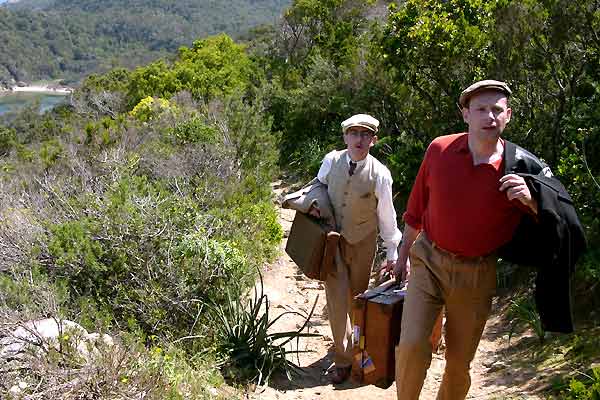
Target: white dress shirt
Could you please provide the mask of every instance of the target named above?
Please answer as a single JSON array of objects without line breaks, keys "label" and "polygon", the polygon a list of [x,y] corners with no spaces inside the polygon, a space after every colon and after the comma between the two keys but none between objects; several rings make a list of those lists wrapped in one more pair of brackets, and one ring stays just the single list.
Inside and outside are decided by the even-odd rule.
[{"label": "white dress shirt", "polygon": [[[388,261],[396,261],[398,257],[397,249],[402,237],[402,235],[397,226],[395,209],[393,205],[392,196],[392,185],[393,181],[389,169],[379,162],[373,163],[376,175],[375,190],[375,195],[377,199],[377,210],[379,233],[384,243],[385,248]],[[325,156],[319,171],[317,177],[322,183],[327,184],[327,178],[331,169],[332,161],[336,151],[334,150]],[[366,158],[357,162],[357,169],[365,163]],[[346,152],[346,161],[349,165],[350,159]]]}]

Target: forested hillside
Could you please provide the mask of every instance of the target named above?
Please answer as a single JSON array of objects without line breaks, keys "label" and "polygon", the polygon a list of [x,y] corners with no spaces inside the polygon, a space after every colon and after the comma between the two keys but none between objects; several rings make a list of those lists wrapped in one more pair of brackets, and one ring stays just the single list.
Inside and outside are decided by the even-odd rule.
[{"label": "forested hillside", "polygon": [[[600,385],[598,336],[580,332],[597,332],[600,303],[600,65],[600,2],[593,0],[449,0],[409,0],[386,9],[370,0],[295,0],[276,26],[255,31],[252,42],[243,45],[224,34],[197,40],[162,59],[131,69],[118,68],[86,78],[67,104],[39,117],[31,109],[6,118],[0,126],[0,320],[0,337],[9,335],[8,329],[26,321],[51,316],[76,321],[90,331],[106,332],[118,337],[122,346],[101,349],[92,362],[81,358],[70,335],[59,336],[60,352],[48,347],[23,359],[1,359],[10,366],[1,370],[0,395],[14,389],[33,398],[83,399],[93,387],[95,398],[203,399],[235,397],[218,389],[225,380],[236,385],[263,383],[275,371],[293,372],[276,340],[287,336],[271,336],[262,296],[244,302],[260,267],[274,258],[281,236],[269,183],[282,175],[298,184],[314,176],[325,153],[343,145],[339,122],[357,112],[373,114],[381,121],[380,140],[371,151],[392,170],[396,211],[401,215],[425,150],[433,137],[466,130],[457,101],[461,90],[477,80],[487,78],[506,80],[514,92],[510,99],[513,115],[504,136],[543,158],[568,190],[587,235],[589,249],[571,276],[577,331],[560,339],[544,334],[534,309],[535,270],[510,266],[498,279],[520,281],[511,300],[518,314],[506,324],[529,325],[540,340],[531,345],[531,358],[523,360],[544,370],[546,361],[559,363],[561,369],[547,380],[543,395],[556,399],[596,399]],[[20,23],[45,33],[42,20],[26,17]],[[60,38],[76,31],[88,32],[88,24],[71,25]],[[90,20],[95,30],[105,27],[100,21]],[[115,44],[137,46],[123,37]],[[83,52],[79,57],[82,67],[88,62]],[[134,18],[132,12],[114,19]],[[158,11],[145,18],[162,18]],[[74,15],[85,15],[74,5]]]},{"label": "forested hillside", "polygon": [[26,1],[0,6],[0,82],[23,81],[52,78],[78,80],[90,73],[103,71],[119,66],[131,68],[176,51],[181,46],[191,44],[195,39],[222,32],[235,37],[258,25],[276,23],[284,8],[290,4],[290,0],[238,0],[225,2],[212,0],[192,1],[140,0],[123,2],[115,1]]}]

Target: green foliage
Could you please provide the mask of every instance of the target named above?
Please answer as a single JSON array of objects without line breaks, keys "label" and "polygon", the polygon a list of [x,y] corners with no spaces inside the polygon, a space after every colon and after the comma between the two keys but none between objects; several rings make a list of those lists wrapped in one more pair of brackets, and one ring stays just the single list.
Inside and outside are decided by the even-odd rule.
[{"label": "green foliage", "polygon": [[[61,305],[67,314],[77,314],[80,321],[89,327],[119,328],[133,331],[147,340],[154,336],[162,340],[189,335],[209,337],[204,319],[203,302],[222,302],[225,288],[239,291],[253,283],[254,268],[275,255],[282,236],[269,185],[275,172],[277,136],[270,133],[270,120],[263,115],[260,100],[237,96],[193,109],[180,96],[155,108],[153,99],[142,104],[131,114],[146,120],[144,124],[119,116],[114,119],[106,116],[96,120],[70,118],[73,132],[55,128],[65,123],[59,118],[47,119],[54,135],[50,140],[35,130],[17,146],[17,153],[11,161],[16,165],[6,197],[16,196],[25,188],[33,199],[43,196],[45,200],[32,202],[29,206],[43,224],[44,235],[37,236],[38,252],[25,257],[17,269],[27,271],[40,264],[49,286],[64,288]],[[16,286],[6,304],[20,302]],[[203,346],[195,342],[182,342],[182,346]],[[50,172],[53,178],[39,178]]]},{"label": "green foliage", "polygon": [[579,373],[580,379],[572,378],[570,382],[567,390],[561,393],[561,398],[565,400],[600,400],[600,367],[595,368],[592,368],[589,374],[583,373]]},{"label": "green foliage", "polygon": [[63,153],[63,149],[61,145],[57,139],[50,139],[50,140],[43,142],[39,152],[40,158],[45,169],[47,169],[54,165],[59,158]]},{"label": "green foliage", "polygon": [[178,92],[185,90],[191,93],[195,99],[208,101],[218,96],[225,96],[244,91],[249,84],[251,75],[256,73],[242,46],[234,43],[232,39],[225,35],[220,35],[195,41],[191,48],[181,47],[177,59],[172,66],[161,60],[144,67],[137,68],[130,76],[127,95],[130,106],[137,104],[144,98],[148,96],[156,96],[168,99]]},{"label": "green foliage", "polygon": [[[254,382],[258,385],[267,383],[274,371],[284,371],[289,379],[293,379],[291,374],[299,371],[299,367],[287,358],[292,355],[303,351],[285,349],[286,345],[301,337],[314,336],[318,335],[302,332],[310,319],[316,305],[316,300],[309,315],[304,316],[296,312],[286,312],[273,319],[269,317],[269,304],[268,297],[263,294],[262,279],[260,289],[255,286],[253,298],[244,303],[235,295],[227,293],[227,300],[224,304],[211,306],[213,321],[218,337],[218,344],[217,351],[223,358],[221,368],[226,377],[238,382]],[[305,317],[305,322],[297,331],[270,333],[271,328],[281,319],[288,315],[297,315]]]},{"label": "green foliage", "polygon": [[60,281],[64,281],[75,301],[83,297],[97,309],[112,309],[114,323],[121,324],[131,320],[135,321],[134,325],[147,334],[158,334],[167,338],[193,328],[201,310],[200,301],[208,299],[218,302],[222,297],[222,288],[232,284],[243,286],[248,285],[252,277],[247,259],[232,244],[210,238],[206,233],[194,232],[194,215],[199,212],[190,201],[178,198],[168,193],[159,185],[153,184],[141,177],[121,180],[105,193],[102,200],[96,200],[95,205],[86,211],[95,218],[85,218],[49,226],[48,251],[53,263],[52,274]]},{"label": "green foliage", "polygon": [[277,219],[277,213],[270,201],[258,201],[249,196],[240,194],[229,198],[224,209],[213,209],[212,213],[220,219],[230,228],[225,234],[237,243],[243,253],[248,255],[250,259],[263,260],[271,260],[278,254],[277,245],[283,237],[283,230]]},{"label": "green foliage", "polygon": [[169,129],[167,135],[175,140],[175,142],[182,145],[194,143],[199,143],[214,144],[217,140],[217,129],[209,124],[200,117],[196,116],[177,124],[175,127]]},{"label": "green foliage", "polygon": [[101,75],[95,74],[91,74],[84,79],[76,94],[81,94],[82,92],[101,91],[120,92],[125,90],[130,78],[130,72],[123,68],[115,68]]},{"label": "green foliage", "polygon": [[326,54],[337,64],[345,64],[352,61],[358,53],[357,38],[362,30],[367,26],[366,12],[369,5],[373,5],[375,1],[363,0],[358,1],[336,0],[295,0],[290,8],[285,12],[284,20],[289,30],[289,37],[284,37],[287,56],[293,64],[303,63],[307,56],[314,55],[314,51]]},{"label": "green foliage", "polygon": [[7,273],[0,274],[0,310],[11,310],[20,314],[37,316],[49,313],[57,313],[69,301],[68,290],[63,284],[52,281],[39,265],[34,265],[28,270],[24,270],[16,268]]},{"label": "green foliage", "polygon": [[4,156],[8,154],[12,148],[15,140],[15,135],[14,131],[3,126],[0,126],[0,156]]},{"label": "green foliage", "polygon": [[156,98],[148,96],[142,99],[133,109],[129,114],[131,116],[135,118],[140,121],[145,122],[157,118],[161,113],[174,110],[168,100],[161,98]]},{"label": "green foliage", "polygon": [[180,46],[189,46],[194,40],[223,32],[236,37],[254,26],[274,21],[288,4],[290,0],[236,0],[224,3],[211,0],[183,0],[175,3],[163,0],[137,0],[126,4],[115,1],[52,1],[50,5],[28,7],[26,0],[9,7],[0,6],[0,59],[8,61],[0,66],[0,81],[21,80],[29,81],[52,78],[66,79],[71,82],[93,73],[101,73],[116,67],[132,68],[176,51]]},{"label": "green foliage", "polygon": [[228,97],[223,105],[223,117],[227,122],[227,131],[223,132],[225,139],[231,144],[242,169],[253,172],[258,186],[267,187],[277,173],[276,165],[279,158],[279,147],[280,134],[272,129],[272,118],[264,113],[264,93],[258,93],[255,100],[249,101],[238,95]]},{"label": "green foliage", "polygon": [[507,318],[510,322],[511,327],[509,335],[509,341],[518,325],[524,325],[532,330],[541,343],[544,343],[545,332],[542,326],[541,320],[537,311],[534,300],[531,296],[525,295],[527,296],[518,297],[510,301],[510,305],[507,312]]},{"label": "green foliage", "polygon": [[249,286],[254,280],[254,275],[248,272],[248,262],[242,252],[229,243],[206,238],[206,234],[195,232],[184,236],[181,241],[173,250],[173,255],[179,267],[179,273],[185,276],[186,284],[185,290],[190,292],[179,293],[182,297],[192,296],[202,293],[207,293],[205,297],[218,302],[224,298],[220,288],[227,286],[228,282],[233,282],[243,288]]},{"label": "green foliage", "polygon": [[[340,122],[353,112],[348,103],[351,93],[351,88],[347,88],[346,81],[353,79],[347,67],[338,67],[331,61],[321,56],[316,56],[309,59],[306,63],[307,72],[303,84],[286,92],[279,82],[275,81],[271,89],[272,93],[270,97],[270,112],[274,115],[275,129],[283,131],[281,149],[284,160],[299,166],[301,170],[306,170],[309,165],[299,164],[303,159],[310,160],[311,156],[302,154],[307,150],[302,146],[312,146],[312,148],[331,150],[341,142],[342,136]],[[321,160],[325,153],[311,155]]]},{"label": "green foliage", "polygon": [[50,226],[49,233],[48,249],[50,254],[54,259],[55,265],[62,269],[60,273],[70,276],[83,277],[84,282],[75,289],[79,291],[85,291],[94,290],[96,283],[98,279],[92,276],[93,271],[104,272],[105,268],[100,261],[103,255],[104,251],[99,241],[95,240],[93,230],[96,229],[91,221],[87,219],[83,219],[78,221],[68,221],[62,224]]},{"label": "green foliage", "polygon": [[175,66],[174,73],[185,89],[189,91],[194,98],[207,100],[216,97],[244,91],[248,85],[251,74],[258,74],[258,71],[253,69],[250,61],[242,46],[238,45],[227,35],[222,34],[202,40],[195,41],[191,48],[182,47],[179,51],[179,61]]}]

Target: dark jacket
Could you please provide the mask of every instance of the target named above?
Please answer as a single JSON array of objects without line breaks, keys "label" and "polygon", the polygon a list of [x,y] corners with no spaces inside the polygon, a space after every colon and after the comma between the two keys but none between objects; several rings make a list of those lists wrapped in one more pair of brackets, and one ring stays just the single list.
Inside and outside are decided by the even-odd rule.
[{"label": "dark jacket", "polygon": [[571,278],[577,259],[585,251],[586,243],[583,228],[579,221],[571,198],[560,181],[553,176],[548,166],[532,154],[511,142],[505,140],[505,173],[515,173],[524,177],[533,197],[538,201],[538,213],[536,217],[527,215],[523,217],[511,241],[500,250],[500,257],[512,263],[537,266],[535,298],[537,307],[543,327],[547,331],[568,333],[573,331],[573,320],[571,302]]}]

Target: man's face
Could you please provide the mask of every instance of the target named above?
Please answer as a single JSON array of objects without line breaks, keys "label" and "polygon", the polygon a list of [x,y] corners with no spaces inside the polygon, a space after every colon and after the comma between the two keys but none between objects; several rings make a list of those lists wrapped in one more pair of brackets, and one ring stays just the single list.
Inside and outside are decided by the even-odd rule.
[{"label": "man's face", "polygon": [[463,108],[462,112],[464,121],[469,125],[469,134],[473,135],[479,140],[486,142],[496,142],[505,128],[511,117],[512,111],[508,106],[508,100],[505,94],[497,91],[483,91],[474,95],[471,99],[468,107]]},{"label": "man's face", "polygon": [[344,142],[347,146],[348,152],[352,161],[358,161],[363,159],[368,155],[370,148],[377,142],[377,136],[374,135],[374,132],[366,128],[358,126],[354,126],[347,129],[345,134],[343,136]]}]

